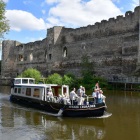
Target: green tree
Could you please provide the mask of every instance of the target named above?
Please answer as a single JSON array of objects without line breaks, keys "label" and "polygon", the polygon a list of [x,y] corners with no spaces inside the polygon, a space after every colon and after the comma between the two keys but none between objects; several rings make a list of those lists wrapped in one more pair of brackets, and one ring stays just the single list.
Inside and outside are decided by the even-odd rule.
[{"label": "green tree", "polygon": [[38,70],[31,68],[28,69],[24,71],[22,72],[24,73],[20,73],[22,74],[17,77],[20,77],[32,78],[36,78],[35,79],[37,83],[41,78],[41,74]]},{"label": "green tree", "polygon": [[4,2],[2,1],[4,0],[0,0],[0,38],[2,38],[5,32],[6,33],[8,30],[9,32],[9,25],[8,21],[5,16],[5,6],[6,6]]},{"label": "green tree", "polygon": [[46,83],[51,84],[57,84],[62,85],[62,76],[56,73],[53,74],[48,76],[46,82]]},{"label": "green tree", "polygon": [[62,84],[69,85],[70,86],[71,85],[73,81],[72,77],[70,77],[66,75],[64,75],[62,79]]},{"label": "green tree", "polygon": [[108,87],[108,83],[107,80],[101,77],[94,77],[93,88],[94,86],[98,81],[100,87],[103,88],[107,88]]}]

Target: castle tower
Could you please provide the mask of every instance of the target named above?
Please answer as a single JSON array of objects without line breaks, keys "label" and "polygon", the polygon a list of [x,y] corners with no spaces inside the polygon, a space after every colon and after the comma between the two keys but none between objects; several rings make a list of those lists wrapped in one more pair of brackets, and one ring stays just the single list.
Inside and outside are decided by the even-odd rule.
[{"label": "castle tower", "polygon": [[2,77],[12,77],[14,76],[15,78],[15,74],[14,71],[16,67],[16,56],[14,50],[15,50],[15,46],[19,44],[19,42],[8,40],[6,40],[2,42],[2,60],[1,69],[1,73]]}]

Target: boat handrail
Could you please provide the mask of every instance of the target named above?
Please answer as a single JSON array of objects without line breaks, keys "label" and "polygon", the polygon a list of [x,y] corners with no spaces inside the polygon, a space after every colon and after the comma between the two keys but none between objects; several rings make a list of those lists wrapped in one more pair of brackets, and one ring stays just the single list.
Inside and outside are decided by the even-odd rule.
[{"label": "boat handrail", "polygon": [[89,95],[85,97],[86,101],[89,102],[89,99],[93,99],[95,98],[91,95]]}]

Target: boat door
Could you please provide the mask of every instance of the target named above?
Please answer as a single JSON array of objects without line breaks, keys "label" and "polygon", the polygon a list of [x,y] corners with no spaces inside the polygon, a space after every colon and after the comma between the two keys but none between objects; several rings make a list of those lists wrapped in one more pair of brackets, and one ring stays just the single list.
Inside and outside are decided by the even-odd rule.
[{"label": "boat door", "polygon": [[46,87],[44,90],[44,96],[45,94],[44,98],[45,96],[44,100],[47,101],[47,94],[49,91],[50,87]]},{"label": "boat door", "polygon": [[62,85],[62,94],[63,96],[66,92],[67,95],[69,95],[69,86],[67,85]]}]

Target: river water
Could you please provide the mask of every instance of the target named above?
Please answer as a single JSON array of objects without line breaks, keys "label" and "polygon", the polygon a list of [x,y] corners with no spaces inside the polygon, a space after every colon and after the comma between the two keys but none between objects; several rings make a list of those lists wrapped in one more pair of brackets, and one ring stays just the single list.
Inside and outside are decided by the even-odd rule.
[{"label": "river water", "polygon": [[1,85],[0,90],[0,140],[140,140],[140,92],[112,91],[104,91],[104,95],[106,96],[106,103],[108,107],[108,112],[112,113],[112,116],[105,118],[72,118],[56,117],[49,115],[44,112],[30,108],[25,107],[9,102],[10,88],[8,87],[2,87]]}]

